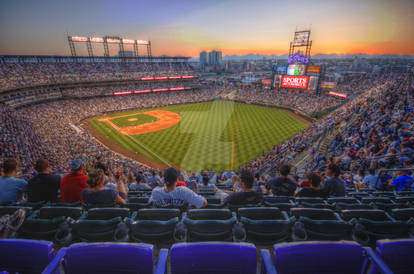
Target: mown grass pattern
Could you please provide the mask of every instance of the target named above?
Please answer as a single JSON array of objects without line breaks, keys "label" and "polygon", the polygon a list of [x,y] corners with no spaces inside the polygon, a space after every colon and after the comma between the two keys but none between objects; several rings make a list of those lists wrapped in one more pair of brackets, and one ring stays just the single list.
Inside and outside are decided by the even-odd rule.
[{"label": "mown grass pattern", "polygon": [[[196,171],[205,170],[231,170],[232,152],[233,128],[234,126],[234,158],[233,169],[237,169],[248,162],[270,150],[273,146],[283,142],[308,126],[287,112],[282,110],[226,101],[215,101],[206,103],[182,105],[156,108],[180,113],[181,121],[174,126],[164,130],[156,132],[130,136],[122,135],[106,123],[98,121],[98,117],[92,120],[91,124],[97,129],[124,148],[161,162],[166,161],[186,170]],[[134,125],[141,123],[146,115],[138,114],[149,110],[142,110],[127,113],[113,114],[112,117],[131,114],[131,116],[114,119],[119,126]],[[134,123],[127,120],[134,117],[140,119]],[[144,121],[151,122],[146,116]],[[148,149],[144,148],[141,144],[145,145]]]}]

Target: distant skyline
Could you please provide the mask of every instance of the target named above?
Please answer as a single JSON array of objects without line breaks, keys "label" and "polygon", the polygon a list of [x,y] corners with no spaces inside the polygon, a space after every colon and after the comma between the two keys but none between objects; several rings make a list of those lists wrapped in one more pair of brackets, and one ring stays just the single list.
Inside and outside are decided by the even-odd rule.
[{"label": "distant skyline", "polygon": [[[114,0],[2,0],[0,4],[0,54],[47,54],[70,55],[66,34],[84,36],[95,36],[113,35],[131,39],[151,40],[153,55],[162,55],[198,57],[201,51],[220,50],[226,55],[244,55],[248,54],[277,55],[287,54],[295,30],[311,28],[311,38],[313,42],[312,54],[405,54],[414,55],[414,0],[293,0],[289,1],[273,0],[198,0],[156,0],[150,1]],[[77,52],[81,55],[87,55],[85,44],[77,44]],[[103,45],[94,45],[94,52],[98,55],[103,55]],[[113,56],[119,49],[112,45],[110,51]]]}]

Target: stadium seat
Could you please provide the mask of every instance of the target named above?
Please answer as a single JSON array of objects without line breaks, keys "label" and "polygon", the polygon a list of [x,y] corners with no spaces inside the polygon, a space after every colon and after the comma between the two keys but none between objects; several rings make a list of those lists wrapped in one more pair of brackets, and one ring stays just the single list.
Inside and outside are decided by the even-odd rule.
[{"label": "stadium seat", "polygon": [[0,206],[0,217],[7,214],[9,215],[13,214],[16,210],[21,209],[22,209],[26,212],[26,216],[28,216],[32,213],[32,209],[31,207],[27,207],[15,206],[9,205],[11,206]]},{"label": "stadium seat", "polygon": [[368,247],[365,248],[353,241],[339,241],[335,242],[327,241],[315,241],[313,242],[297,242],[276,244],[273,248],[274,254],[273,262],[269,250],[261,250],[262,264],[262,273],[298,273],[296,274],[306,273],[365,273],[369,264],[368,260],[371,262],[385,273],[391,273],[382,260],[373,252],[367,253],[372,250]]},{"label": "stadium seat", "polygon": [[79,207],[42,207],[41,209],[37,210],[25,220],[18,232],[18,237],[22,238],[26,238],[48,240],[54,241],[60,244],[68,244],[72,240],[71,227],[74,221],[79,219],[82,213],[82,209]]},{"label": "stadium seat", "polygon": [[152,243],[168,243],[173,241],[174,234],[177,223],[178,225],[180,214],[180,210],[176,209],[163,209],[142,209],[132,214],[131,218],[127,218],[126,221],[130,229],[131,240],[139,242]]},{"label": "stadium seat", "polygon": [[393,191],[376,191],[371,194],[371,195],[377,197],[388,197],[392,198],[395,197],[395,192]]},{"label": "stadium seat", "polygon": [[157,274],[166,273],[166,263],[168,255],[168,250],[161,248],[155,269],[154,268],[154,247],[148,244],[128,243],[111,243],[100,242],[96,243],[82,243],[74,244],[66,248],[62,248],[53,260],[48,266],[43,273],[48,274],[56,273],[61,265],[67,274],[73,273],[155,273]]},{"label": "stadium seat", "polygon": [[188,231],[187,237],[186,241],[197,241],[226,240],[232,240],[232,236],[233,234],[232,230],[237,221],[236,213],[232,212],[228,209],[191,209],[187,212],[183,213],[182,220]]},{"label": "stadium seat", "polygon": [[259,244],[266,244],[273,243],[287,239],[290,235],[291,226],[293,225],[293,218],[289,218],[287,213],[277,208],[261,207],[263,208],[240,208],[238,211],[238,216],[246,232],[247,241]]},{"label": "stadium seat", "polygon": [[414,196],[414,191],[400,191],[395,193],[399,196]]},{"label": "stadium seat", "polygon": [[171,274],[178,274],[203,273],[222,273],[247,274],[256,273],[257,263],[257,255],[255,246],[253,244],[245,243],[211,242],[204,242],[200,243],[184,243],[174,244],[171,249]]},{"label": "stadium seat", "polygon": [[47,203],[46,206],[55,207],[81,207],[82,205],[82,203],[80,202],[69,203],[57,202],[49,202],[51,203]]},{"label": "stadium seat", "polygon": [[414,203],[414,196],[399,196],[395,197],[395,202],[399,204],[403,204],[407,206],[408,207],[413,207]]},{"label": "stadium seat", "polygon": [[353,204],[349,203],[346,203],[338,202],[334,204],[337,211],[344,210],[363,209],[375,209],[374,205],[358,203]]},{"label": "stadium seat", "polygon": [[214,197],[209,196],[211,197],[206,197],[207,201],[207,207],[205,208],[223,208],[224,206],[224,205],[221,200],[220,198],[216,197],[212,196]]},{"label": "stadium seat", "polygon": [[401,238],[408,237],[410,230],[410,225],[404,222],[394,220],[389,214],[382,210],[343,210],[341,214],[344,220],[348,221],[353,227],[353,239],[356,240],[362,244],[371,244],[380,239],[395,238]]},{"label": "stadium seat", "polygon": [[[414,267],[414,260],[411,258],[414,253],[414,239],[398,239],[392,240],[386,239],[388,240],[381,240],[377,241],[376,245],[377,247],[376,252],[379,256],[390,269],[394,273],[406,273],[408,274],[413,273]],[[375,267],[374,267],[371,273],[381,273],[381,270]]]},{"label": "stadium seat", "polygon": [[[400,221],[409,221],[414,224],[414,208],[403,208],[401,209],[393,209],[392,212],[392,217],[397,220]],[[411,218],[411,222],[410,220]]]},{"label": "stadium seat", "polygon": [[123,219],[129,217],[130,213],[129,209],[123,208],[96,208],[86,211],[78,220],[73,223],[73,233],[76,238],[85,241],[128,241],[128,227],[123,221]]},{"label": "stadium seat", "polygon": [[149,198],[150,197],[130,197],[129,199],[128,197],[128,202],[131,203],[137,203],[148,204]]},{"label": "stadium seat", "polygon": [[338,202],[348,204],[359,204],[359,202],[356,198],[352,197],[332,197],[327,199],[327,202],[331,204],[338,203]]},{"label": "stadium seat", "polygon": [[148,190],[148,191],[143,190],[141,191],[129,191],[128,193],[128,197],[147,197],[151,196],[152,190]]},{"label": "stadium seat", "polygon": [[151,205],[149,202],[149,197],[139,196],[141,197],[129,197],[127,203],[125,204],[121,204],[121,207],[125,208],[129,208],[132,211],[136,211],[144,208],[148,208],[152,206]]},{"label": "stadium seat", "polygon": [[295,198],[291,196],[266,196],[265,195],[263,204],[268,207],[276,207],[283,211],[289,212],[291,208],[296,207],[295,200]]},{"label": "stadium seat", "polygon": [[10,273],[41,273],[48,265],[54,257],[53,242],[37,240],[15,239],[0,239],[0,271],[6,271]]},{"label": "stadium seat", "polygon": [[352,197],[359,199],[365,197],[369,197],[370,195],[370,193],[366,192],[349,192],[348,191],[347,196]]},{"label": "stadium seat", "polygon": [[341,240],[348,239],[351,233],[351,225],[343,221],[339,215],[333,211],[328,209],[306,208],[291,208],[291,216],[295,217],[296,222],[292,230],[292,239],[295,240]]},{"label": "stadium seat", "polygon": [[46,204],[46,203],[42,201],[40,202],[30,202],[24,201],[20,203],[13,204],[14,206],[25,207],[29,207],[33,209],[34,210],[36,210],[40,208]]},{"label": "stadium seat", "polygon": [[388,197],[365,197],[361,199],[361,202],[364,204],[368,204],[373,206],[378,209],[389,211],[395,208],[399,208],[404,206],[403,205],[398,203],[396,203],[393,201]]}]

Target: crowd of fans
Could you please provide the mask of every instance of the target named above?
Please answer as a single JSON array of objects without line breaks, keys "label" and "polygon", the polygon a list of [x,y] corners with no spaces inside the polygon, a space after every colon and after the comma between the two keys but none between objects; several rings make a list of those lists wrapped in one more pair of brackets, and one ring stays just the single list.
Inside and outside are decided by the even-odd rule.
[{"label": "crowd of fans", "polygon": [[183,75],[192,72],[192,68],[186,63],[0,63],[0,90],[31,86],[50,84],[58,84],[76,82],[90,82],[116,80],[134,80],[143,77]]},{"label": "crowd of fans", "polygon": [[301,111],[305,113],[311,114],[320,110],[336,106],[342,103],[344,100],[333,96],[327,95],[304,94],[302,91],[282,90],[277,91],[273,90],[257,88],[248,88],[244,89],[238,89],[235,93],[235,98],[255,102],[260,102],[269,104],[273,104],[291,107]]},{"label": "crowd of fans", "polygon": [[[167,193],[173,192],[175,185],[185,185],[197,191],[210,189],[223,199],[261,199],[255,194],[238,194],[235,198],[231,191],[238,192],[269,192],[280,195],[273,185],[286,184],[283,189],[288,190],[290,195],[326,195],[343,196],[342,185],[351,184],[360,187],[395,188],[399,190],[410,188],[413,180],[409,171],[403,171],[395,178],[389,174],[381,174],[381,185],[374,184],[375,170],[381,167],[405,167],[409,169],[413,167],[414,144],[413,133],[413,74],[387,74],[369,82],[377,84],[372,86],[363,93],[318,121],[297,135],[282,144],[275,146],[270,152],[248,164],[238,176],[233,172],[193,174],[163,175],[129,159],[114,153],[100,144],[87,132],[80,127],[80,121],[85,118],[111,111],[141,108],[151,108],[163,105],[205,101],[227,95],[215,85],[191,91],[169,92],[81,99],[67,99],[14,109],[0,104],[1,121],[0,136],[1,159],[14,158],[20,166],[4,168],[4,172],[23,177],[27,180],[36,175],[53,172],[63,175],[69,171],[78,172],[75,177],[82,177],[82,189],[103,190],[105,186],[117,191],[107,191],[104,197],[111,197],[118,202],[125,201],[126,197],[122,194],[130,189],[153,188],[168,182],[171,188]],[[301,104],[306,112],[340,103],[332,97],[252,89],[239,89],[236,95],[241,100],[284,105],[286,99],[287,104],[300,109]],[[297,179],[287,178],[290,170],[285,165],[303,151],[311,149],[318,139],[330,134],[336,135],[326,156],[311,150],[311,172],[307,173],[306,179],[301,185]],[[178,192],[177,197],[187,196],[201,206],[205,204],[192,194]],[[161,191],[157,194],[161,200],[175,200],[175,196],[167,195]],[[232,190],[228,193],[215,189],[216,185],[227,185]],[[270,179],[269,174],[274,170],[280,170],[280,178]],[[79,200],[95,199],[90,195],[80,192]],[[297,189],[299,185],[313,188],[304,192]],[[47,159],[47,165],[37,163],[38,159]],[[90,170],[90,176],[80,176],[86,170]],[[64,182],[63,178],[60,182],[61,199]],[[370,174],[363,176],[368,169]],[[346,176],[351,174],[351,180]],[[95,170],[102,169],[103,173]]]}]

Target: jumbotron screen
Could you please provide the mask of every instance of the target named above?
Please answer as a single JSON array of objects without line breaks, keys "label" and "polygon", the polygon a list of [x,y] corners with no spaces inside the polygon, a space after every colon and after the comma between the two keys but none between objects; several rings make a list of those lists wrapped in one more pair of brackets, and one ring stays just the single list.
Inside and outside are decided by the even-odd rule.
[{"label": "jumbotron screen", "polygon": [[281,87],[290,88],[296,88],[305,89],[308,87],[309,77],[310,76],[292,76],[284,75],[282,76]]},{"label": "jumbotron screen", "polygon": [[287,75],[294,76],[301,76],[305,74],[306,70],[306,65],[304,64],[291,64],[288,66]]}]

